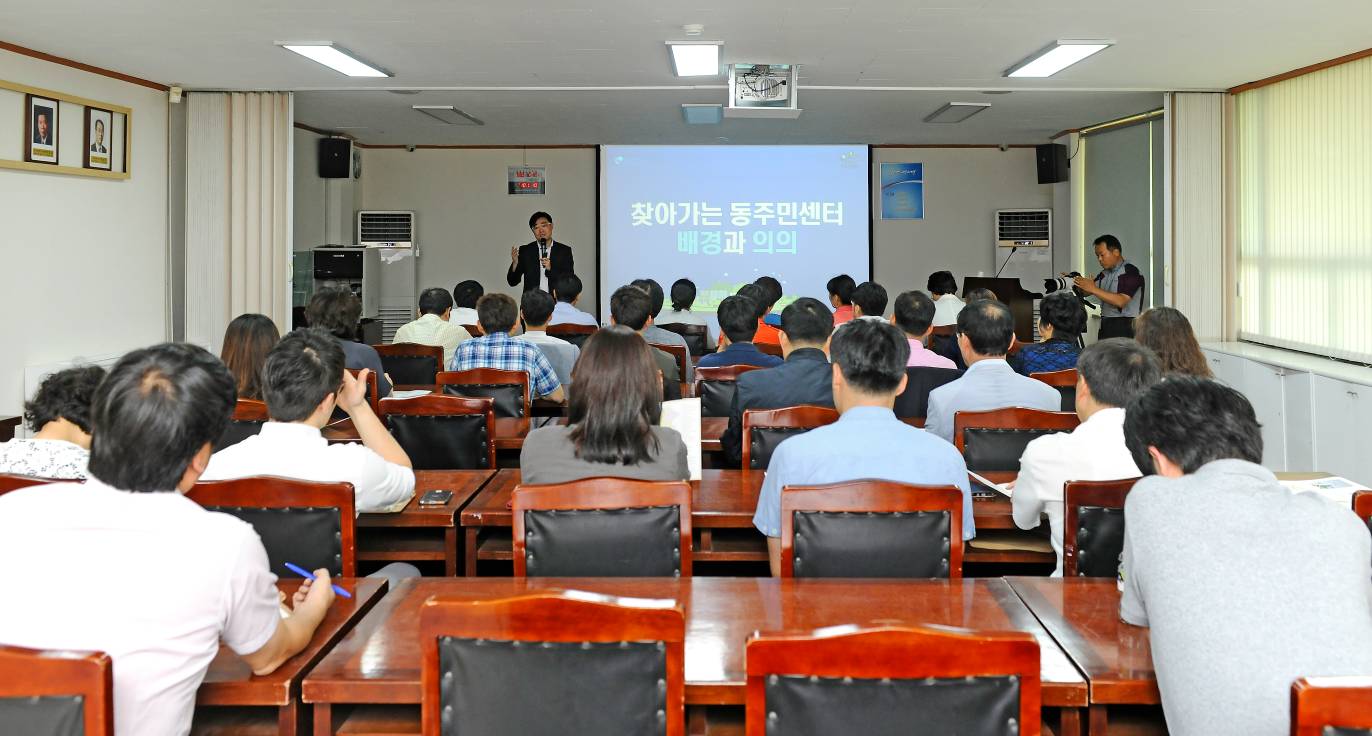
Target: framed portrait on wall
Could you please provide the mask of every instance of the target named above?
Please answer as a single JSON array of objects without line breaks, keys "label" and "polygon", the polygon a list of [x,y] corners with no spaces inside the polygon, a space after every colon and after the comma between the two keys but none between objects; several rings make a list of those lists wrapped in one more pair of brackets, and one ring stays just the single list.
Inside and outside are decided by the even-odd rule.
[{"label": "framed portrait on wall", "polygon": [[113,140],[113,111],[94,107],[85,107],[84,138],[85,136],[83,167],[108,171],[112,169],[112,151],[115,144]]},{"label": "framed portrait on wall", "polygon": [[58,165],[58,118],[59,106],[57,100],[38,96],[27,93],[25,109],[25,161]]}]

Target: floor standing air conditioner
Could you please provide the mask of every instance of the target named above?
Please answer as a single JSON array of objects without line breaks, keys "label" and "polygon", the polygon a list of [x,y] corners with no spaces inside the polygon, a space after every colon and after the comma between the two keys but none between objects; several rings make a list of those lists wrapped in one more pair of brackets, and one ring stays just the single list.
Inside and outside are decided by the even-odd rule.
[{"label": "floor standing air conditioner", "polygon": [[397,329],[415,318],[417,311],[417,260],[419,252],[415,238],[415,213],[411,211],[358,211],[357,216],[357,243],[378,252],[380,265],[378,290],[379,314],[384,342],[391,343]]},{"label": "floor standing air conditioner", "polygon": [[[995,265],[1000,271],[1000,277],[1019,278],[1021,287],[1030,292],[1037,293],[1042,291],[1044,280],[1054,275],[1052,268],[1052,210],[1045,208],[1029,209],[1003,209],[995,211]],[[1037,341],[1039,299],[1033,303],[1033,318],[1034,336]]]}]

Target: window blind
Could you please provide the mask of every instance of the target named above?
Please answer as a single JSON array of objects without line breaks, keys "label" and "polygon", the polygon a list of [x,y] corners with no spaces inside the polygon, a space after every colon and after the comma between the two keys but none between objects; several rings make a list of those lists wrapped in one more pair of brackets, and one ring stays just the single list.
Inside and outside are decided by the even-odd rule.
[{"label": "window blind", "polygon": [[1372,58],[1366,58],[1245,92],[1236,96],[1237,259],[1239,272],[1239,333],[1241,339],[1349,360],[1372,363],[1372,127]]}]

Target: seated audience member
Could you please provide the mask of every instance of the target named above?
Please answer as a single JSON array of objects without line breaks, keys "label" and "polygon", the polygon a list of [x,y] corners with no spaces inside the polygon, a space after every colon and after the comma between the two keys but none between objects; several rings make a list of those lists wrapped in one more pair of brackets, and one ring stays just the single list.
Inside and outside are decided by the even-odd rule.
[{"label": "seated audience member", "polygon": [[1087,319],[1085,308],[1075,294],[1065,290],[1048,294],[1040,303],[1039,334],[1043,338],[1041,342],[1023,346],[1013,357],[1010,362],[1017,372],[1027,376],[1033,373],[1063,370],[1075,367],[1081,350],[1080,337],[1085,332]]},{"label": "seated audience member", "polygon": [[676,324],[707,326],[706,337],[707,342],[709,336],[708,321],[703,317],[691,311],[694,302],[697,296],[697,289],[694,283],[688,279],[682,278],[673,283],[670,292],[671,310],[654,318],[655,325]]},{"label": "seated audience member", "polygon": [[457,371],[485,368],[527,372],[529,376],[532,398],[546,398],[555,402],[565,401],[565,395],[556,371],[540,349],[532,343],[510,336],[518,318],[519,310],[513,299],[506,294],[492,293],[483,296],[477,303],[478,326],[484,335],[460,343],[448,370]]},{"label": "seated audience member", "polygon": [[475,325],[478,321],[476,306],[477,301],[484,295],[484,287],[476,280],[464,280],[455,286],[452,293],[453,301],[453,309],[448,321],[460,325]]},{"label": "seated audience member", "polygon": [[238,399],[261,400],[261,370],[267,354],[281,338],[279,332],[272,319],[260,314],[243,314],[231,321],[225,332],[220,357],[236,380]]},{"label": "seated audience member", "polygon": [[831,304],[834,308],[833,322],[836,327],[853,319],[854,313],[852,298],[852,294],[856,286],[854,279],[846,274],[841,274],[829,280],[826,285]]},{"label": "seated audience member", "polygon": [[957,289],[957,283],[950,271],[939,271],[931,274],[927,282],[927,288],[935,303],[936,309],[933,326],[940,327],[956,324],[957,317],[966,303],[956,295]]},{"label": "seated audience member", "polygon": [[870,281],[857,285],[852,294],[855,318],[882,319],[888,303],[888,295],[885,289],[879,284]]},{"label": "seated audience member", "polygon": [[601,475],[646,480],[688,480],[687,448],[675,429],[658,426],[661,418],[662,389],[658,366],[647,343],[626,326],[619,325],[601,330],[589,338],[574,373],[566,425],[552,424],[530,431],[521,450],[520,464],[523,483],[562,483]]},{"label": "seated audience member", "polygon": [[450,363],[458,344],[472,336],[460,324],[452,321],[453,301],[448,291],[442,288],[430,288],[421,293],[419,304],[420,317],[400,327],[394,334],[393,344],[407,343],[443,347],[443,367]]},{"label": "seated audience member", "polygon": [[[613,324],[625,326],[643,336],[646,327],[651,324],[651,298],[645,289],[634,285],[626,285],[616,290],[611,297],[611,318]],[[681,399],[680,374],[675,357],[659,349],[652,348],[651,354],[662,374],[663,400]]]},{"label": "seated audience member", "polygon": [[1062,576],[1063,555],[1064,484],[1069,481],[1115,480],[1137,477],[1140,473],[1124,442],[1123,426],[1126,405],[1162,378],[1155,355],[1128,338],[1115,338],[1094,343],[1080,354],[1075,410],[1082,423],[1070,433],[1056,433],[1037,438],[1028,444],[1020,460],[1020,470],[1012,494],[1013,519],[1019,528],[1032,529],[1039,527],[1041,515],[1046,514],[1050,525],[1052,545],[1058,558],[1054,577]]},{"label": "seated audience member", "polygon": [[559,381],[564,387],[570,384],[573,369],[580,355],[580,349],[568,341],[546,334],[546,328],[555,306],[554,298],[547,292],[535,289],[523,292],[521,299],[520,315],[524,326],[524,331],[520,338],[537,346],[552,365]]},{"label": "seated audience member", "polygon": [[905,333],[910,350],[907,367],[919,366],[956,369],[954,361],[928,350],[925,345],[932,329],[932,320],[936,310],[935,304],[930,297],[919,291],[915,290],[900,294],[895,301],[892,321]]},{"label": "seated audience member", "polygon": [[556,302],[549,325],[572,324],[598,327],[599,323],[594,316],[575,307],[583,290],[583,285],[579,277],[570,273],[562,273],[554,276],[550,287]]},{"label": "seated audience member", "polygon": [[1016,374],[1006,361],[1005,356],[1013,338],[1013,321],[1008,307],[996,301],[980,300],[970,302],[958,317],[958,344],[968,368],[962,377],[930,392],[926,430],[950,443],[954,441],[954,414],[960,411],[977,411],[1016,407],[1058,411],[1061,406],[1061,395],[1055,388],[1037,380]]},{"label": "seated audience member", "polygon": [[662,329],[656,325],[656,320],[663,307],[665,296],[660,284],[652,279],[637,279],[631,284],[646,291],[649,295],[651,302],[650,320],[642,332],[643,337],[650,343],[657,344],[676,345],[687,349],[686,362],[686,376],[681,380],[692,381],[692,363],[687,343],[682,335]]},{"label": "seated audience member", "polygon": [[905,389],[908,342],[899,329],[887,323],[870,320],[857,320],[834,332],[830,348],[832,355],[831,381],[834,405],[842,414],[837,422],[782,441],[772,456],[759,497],[753,523],[768,539],[769,559],[773,575],[780,573],[781,491],[788,486],[824,484],[867,478],[912,484],[957,486],[963,493],[962,541],[975,537],[972,502],[965,462],[956,449],[899,420],[892,410],[896,396]]},{"label": "seated audience member", "polygon": [[1262,435],[1253,408],[1241,393],[1210,379],[1175,375],[1157,383],[1127,406],[1124,439],[1139,468],[1149,475],[1135,485],[1126,500],[1120,616],[1126,623],[1149,627],[1153,663],[1169,732],[1177,734],[1284,736],[1291,732],[1291,684],[1297,677],[1372,675],[1372,569],[1369,530],[1345,504],[1337,505],[1317,495],[1288,490],[1262,465]]},{"label": "seated audience member", "polygon": [[1183,313],[1171,307],[1155,307],[1147,310],[1136,319],[1134,324],[1135,338],[1139,343],[1151,349],[1158,357],[1164,373],[1171,375],[1188,375],[1207,378],[1214,376],[1199,344],[1189,321]]},{"label": "seated audience member", "polygon": [[770,409],[802,405],[833,406],[832,374],[824,348],[833,329],[832,315],[822,303],[813,298],[802,297],[788,305],[782,312],[781,346],[785,359],[782,364],[772,368],[744,373],[737,378],[736,388],[727,427],[720,440],[722,451],[730,464],[737,466],[741,464],[743,412],[749,409]]},{"label": "seated audience member", "polygon": [[294,611],[284,619],[274,576],[260,538],[249,524],[226,514],[211,512],[181,495],[192,487],[209,461],[212,444],[227,426],[236,400],[235,379],[213,354],[188,344],[164,344],[128,353],[119,360],[96,391],[91,408],[92,442],[88,482],[25,488],[0,496],[0,575],[15,592],[0,609],[0,644],[46,649],[102,651],[113,660],[113,731],[123,736],[189,734],[197,690],[222,643],[239,655],[256,675],[267,675],[307,646],[334,598],[327,570],[317,570],[318,582],[303,582],[294,598]]},{"label": "seated audience member", "polygon": [[98,366],[83,366],[52,373],[43,380],[33,398],[24,404],[24,420],[33,434],[29,439],[17,438],[0,444],[0,472],[33,477],[55,479],[86,479],[91,439],[90,411],[92,399],[106,371]]},{"label": "seated audience member", "polygon": [[[371,408],[366,396],[365,376],[355,377],[344,369],[343,353],[324,331],[311,328],[291,332],[271,351],[264,366],[264,394],[270,419],[257,434],[213,454],[202,480],[220,480],[269,475],[323,482],[349,482],[354,485],[357,513],[399,510],[413,495],[416,481],[409,458]],[[320,431],[330,420],[336,405],[347,413],[363,442],[329,444]]]},{"label": "seated audience member", "polygon": [[762,290],[764,301],[768,303],[762,319],[764,323],[775,328],[780,326],[780,315],[773,312],[783,295],[783,289],[779,281],[771,276],[762,276],[755,280],[754,284]]},{"label": "seated audience member", "polygon": [[753,344],[763,344],[780,345],[780,332],[777,327],[766,323],[764,318],[770,313],[773,303],[768,302],[769,292],[757,283],[743,285],[735,295],[747,297],[754,305],[756,317],[756,329],[752,339]]},{"label": "seated audience member", "polygon": [[722,300],[716,312],[721,329],[723,349],[700,358],[699,367],[715,367],[735,365],[751,365],[763,367],[773,367],[782,364],[782,358],[760,352],[751,341],[757,329],[755,316],[757,307],[746,297],[735,295]]},{"label": "seated audience member", "polygon": [[969,304],[974,301],[986,300],[1000,302],[999,297],[989,289],[982,287],[970,290],[967,294],[967,303]]},{"label": "seated audience member", "polygon": [[308,324],[313,328],[323,329],[331,334],[343,350],[345,357],[345,367],[352,370],[368,369],[377,376],[379,396],[386,397],[391,393],[392,385],[381,364],[379,355],[373,347],[355,341],[362,307],[359,299],[348,289],[324,289],[315,293],[311,299],[307,308]]}]

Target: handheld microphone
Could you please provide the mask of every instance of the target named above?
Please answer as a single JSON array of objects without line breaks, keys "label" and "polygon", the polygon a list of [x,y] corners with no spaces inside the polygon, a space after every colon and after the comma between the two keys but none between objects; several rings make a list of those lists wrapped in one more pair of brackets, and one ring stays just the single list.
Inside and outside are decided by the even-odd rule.
[{"label": "handheld microphone", "polygon": [[1006,259],[1002,263],[1000,267],[996,272],[995,277],[998,278],[1010,259],[1018,250],[1018,246],[1014,246],[1009,254]]},{"label": "handheld microphone", "polygon": [[540,259],[548,257],[548,248],[547,243],[545,239],[540,238],[538,241],[540,253]]}]

